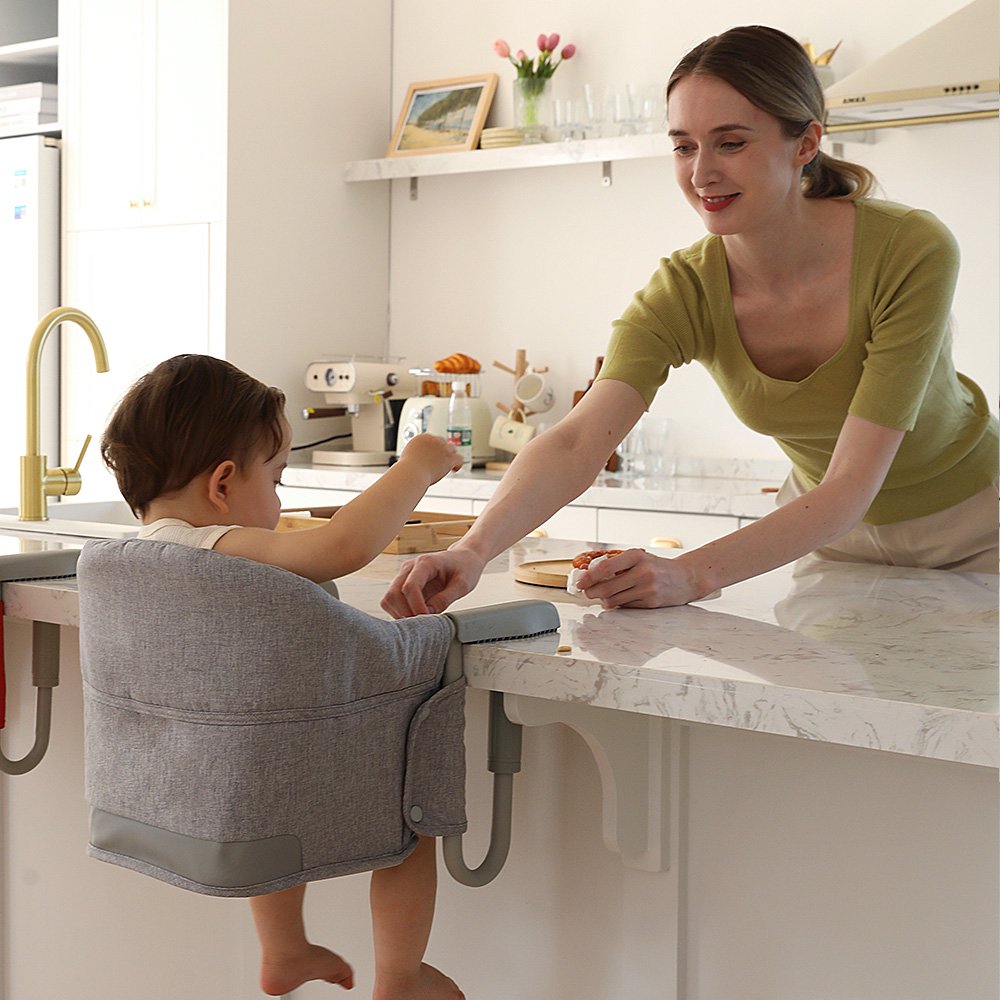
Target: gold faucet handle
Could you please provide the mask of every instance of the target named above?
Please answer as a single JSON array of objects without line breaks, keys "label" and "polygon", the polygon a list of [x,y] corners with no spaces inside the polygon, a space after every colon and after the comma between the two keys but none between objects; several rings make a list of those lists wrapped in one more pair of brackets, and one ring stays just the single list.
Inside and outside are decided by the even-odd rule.
[{"label": "gold faucet handle", "polygon": [[93,436],[89,434],[86,437],[76,462],[72,468],[60,467],[47,470],[46,475],[46,486],[45,490],[47,495],[55,495],[74,496],[79,494],[82,486],[82,477],[79,470]]},{"label": "gold faucet handle", "polygon": [[70,471],[72,475],[79,476],[79,470],[88,448],[92,440],[92,435],[88,433],[82,446],[81,451],[75,464]]}]

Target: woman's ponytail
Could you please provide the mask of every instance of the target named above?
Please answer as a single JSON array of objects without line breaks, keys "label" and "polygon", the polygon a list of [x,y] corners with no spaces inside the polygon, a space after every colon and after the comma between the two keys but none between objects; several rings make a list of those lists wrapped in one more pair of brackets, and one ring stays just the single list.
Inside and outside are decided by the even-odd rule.
[{"label": "woman's ponytail", "polygon": [[837,158],[820,151],[804,170],[802,178],[802,189],[806,198],[831,198],[855,201],[865,198],[871,194],[876,183],[874,175],[867,168],[849,161]]}]

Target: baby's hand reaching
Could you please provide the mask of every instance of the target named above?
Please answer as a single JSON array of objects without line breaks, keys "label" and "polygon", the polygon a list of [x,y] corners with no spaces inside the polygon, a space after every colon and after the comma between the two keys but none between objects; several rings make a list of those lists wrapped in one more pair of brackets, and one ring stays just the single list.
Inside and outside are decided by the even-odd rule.
[{"label": "baby's hand reaching", "polygon": [[400,462],[412,462],[422,467],[430,478],[430,483],[436,483],[450,471],[458,471],[462,466],[462,459],[454,445],[439,436],[423,433],[415,437],[408,442],[400,458]]}]

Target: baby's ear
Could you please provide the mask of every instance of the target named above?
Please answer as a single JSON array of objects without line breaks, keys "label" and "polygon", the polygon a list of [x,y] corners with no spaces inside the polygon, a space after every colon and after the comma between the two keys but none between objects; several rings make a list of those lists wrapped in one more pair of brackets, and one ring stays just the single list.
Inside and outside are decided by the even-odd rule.
[{"label": "baby's ear", "polygon": [[229,513],[229,505],[233,483],[236,471],[236,464],[231,460],[225,460],[217,465],[208,475],[206,483],[207,499],[210,504],[222,513]]}]

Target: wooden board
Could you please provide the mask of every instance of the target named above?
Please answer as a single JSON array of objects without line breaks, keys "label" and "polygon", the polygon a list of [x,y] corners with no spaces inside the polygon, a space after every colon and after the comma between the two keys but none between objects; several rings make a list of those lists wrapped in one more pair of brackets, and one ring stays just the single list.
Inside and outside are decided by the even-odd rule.
[{"label": "wooden board", "polygon": [[454,515],[422,512],[417,511],[413,513],[399,533],[395,537],[382,551],[386,553],[399,554],[412,554],[445,550],[454,542],[466,533],[476,520],[474,516],[458,517]]},{"label": "wooden board", "polygon": [[[474,516],[464,517],[448,514],[415,511],[410,517],[399,532],[382,551],[386,554],[414,554],[428,552],[442,551],[467,532],[475,520]],[[276,530],[285,531],[314,528],[327,522],[340,508],[336,507],[319,507],[282,510]]]},{"label": "wooden board", "polygon": [[529,562],[517,565],[514,569],[514,578],[519,582],[550,587],[566,588],[568,575],[572,568],[572,559],[551,559]]}]

